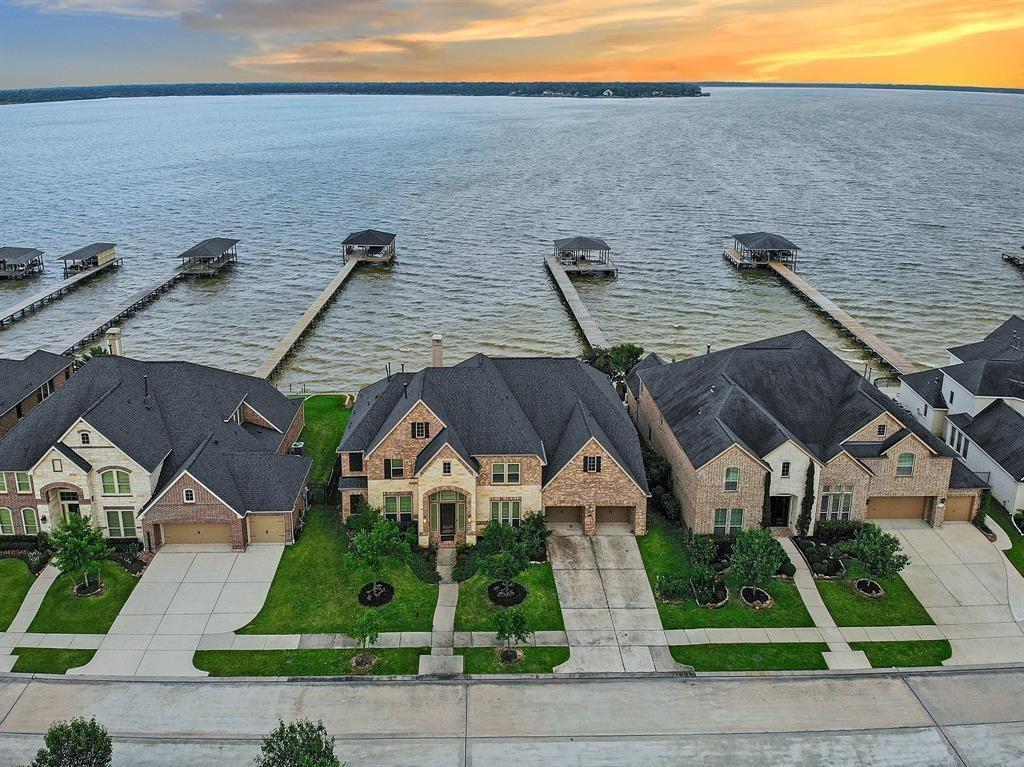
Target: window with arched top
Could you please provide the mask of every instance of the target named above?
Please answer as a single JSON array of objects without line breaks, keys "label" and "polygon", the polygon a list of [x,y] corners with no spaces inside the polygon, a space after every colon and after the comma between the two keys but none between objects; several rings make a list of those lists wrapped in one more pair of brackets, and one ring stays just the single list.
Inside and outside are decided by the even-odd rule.
[{"label": "window with arched top", "polygon": [[90,433],[86,431],[79,432],[80,442],[81,445],[91,445],[91,437]]},{"label": "window with arched top", "polygon": [[183,503],[195,503],[196,499],[194,489],[190,488],[183,489]]},{"label": "window with arched top", "polygon": [[37,513],[34,508],[24,508],[21,512],[25,535],[37,535],[39,532]]},{"label": "window with arched top", "polygon": [[447,524],[448,515],[454,513],[454,522],[459,532],[465,531],[467,515],[467,499],[463,493],[451,490],[441,490],[428,496],[428,502],[430,525],[431,531],[443,532],[442,527]]},{"label": "window with arched top", "polygon": [[730,492],[739,491],[740,471],[738,467],[729,467],[725,469],[724,484],[724,490]]},{"label": "window with arched top", "polygon": [[10,508],[0,507],[0,535],[14,535],[13,515]]},{"label": "window with arched top", "polygon": [[122,470],[112,469],[101,473],[102,492],[106,495],[123,495],[131,493],[130,479],[128,472]]},{"label": "window with arched top", "polygon": [[902,453],[897,456],[896,476],[912,476],[914,472],[916,457],[913,453]]}]

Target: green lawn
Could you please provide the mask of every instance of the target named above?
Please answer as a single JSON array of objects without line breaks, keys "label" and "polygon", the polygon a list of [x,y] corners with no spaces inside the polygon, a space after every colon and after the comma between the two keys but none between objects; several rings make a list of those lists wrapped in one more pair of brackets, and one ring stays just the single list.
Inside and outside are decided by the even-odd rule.
[{"label": "green lawn", "polygon": [[568,647],[522,647],[523,657],[517,664],[505,665],[498,659],[497,648],[481,647],[479,648],[460,648],[455,650],[455,654],[464,656],[464,673],[471,674],[543,673],[551,673],[554,667],[560,665],[568,660],[570,652]]},{"label": "green lawn", "polygon": [[[359,612],[366,609],[358,603],[358,591],[373,579],[368,570],[347,555],[347,538],[336,507],[311,507],[308,512],[306,526],[297,543],[286,547],[264,606],[252,622],[238,632],[253,634],[343,633],[350,628]],[[374,609],[381,617],[381,631],[430,631],[438,593],[437,586],[421,582],[403,561],[392,559],[386,566],[381,578],[396,587],[395,598],[387,605]]]},{"label": "green lawn", "polygon": [[887,594],[882,599],[873,599],[862,596],[855,592],[852,584],[855,579],[863,577],[867,574],[858,563],[847,560],[848,573],[846,578],[838,581],[815,580],[818,590],[836,624],[841,627],[911,625],[932,625],[933,621],[907,585],[899,575],[878,581]]},{"label": "green lawn", "polygon": [[32,633],[106,633],[140,579],[130,574],[119,565],[111,561],[105,561],[102,566],[101,575],[106,589],[101,595],[93,597],[78,597],[73,592],[73,580],[69,574],[61,574],[50,587],[29,629]]},{"label": "green lawn", "polygon": [[[754,610],[743,603],[738,594],[739,585],[733,577],[726,576],[725,581],[731,592],[730,603],[719,609],[713,610],[701,607],[692,599],[687,599],[684,604],[678,605],[658,601],[658,608],[664,629],[742,627],[747,628],[770,627],[813,627],[813,622],[803,603],[796,586],[790,581],[774,580],[768,589],[775,601],[774,607],[763,610]],[[648,517],[648,533],[636,539],[653,589],[658,575],[674,573],[689,576],[692,572],[681,529],[671,525],[659,515],[651,513]]]},{"label": "green lawn", "polygon": [[850,645],[853,650],[860,650],[864,652],[873,667],[878,668],[941,666],[943,661],[951,657],[951,646],[947,640],[929,640],[925,641],[857,642]]},{"label": "green lawn", "polygon": [[1010,549],[1003,552],[1004,554],[1019,572],[1024,576],[1024,538],[1017,530],[1005,509],[989,495],[985,507],[991,527],[992,523],[997,524],[1005,531],[1014,546]]},{"label": "green lawn", "polygon": [[14,558],[0,559],[0,631],[5,631],[16,615],[28,591],[35,580],[24,561]]},{"label": "green lawn", "polygon": [[12,671],[24,673],[51,674],[65,674],[67,670],[85,665],[92,659],[97,651],[92,649],[59,649],[37,648],[17,648],[12,652],[18,657]]},{"label": "green lawn", "polygon": [[414,675],[418,673],[419,656],[430,652],[429,648],[390,648],[370,651],[380,659],[369,671],[354,669],[351,663],[353,656],[360,650],[344,649],[314,649],[247,651],[197,651],[192,659],[196,668],[209,672],[210,676],[227,677],[260,676],[340,676],[358,674],[389,675]]},{"label": "green lawn", "polygon": [[[520,606],[527,617],[529,628],[534,631],[553,630],[564,630],[564,624],[550,562],[532,565],[516,580],[527,589],[527,597]],[[496,631],[495,615],[500,608],[494,605],[488,597],[487,588],[491,581],[480,573],[460,584],[455,621],[455,631]]]},{"label": "green lawn", "polygon": [[336,450],[340,442],[352,410],[344,405],[346,397],[339,395],[316,395],[305,400],[304,409],[304,426],[301,439],[305,444],[305,453],[314,460],[310,478],[310,482],[326,482],[330,477],[336,458]]},{"label": "green lawn", "polygon": [[829,651],[826,643],[766,643],[762,644],[716,644],[681,646],[672,646],[669,651],[677,662],[691,666],[697,671],[774,671],[797,670],[826,670],[827,666],[822,653]]}]

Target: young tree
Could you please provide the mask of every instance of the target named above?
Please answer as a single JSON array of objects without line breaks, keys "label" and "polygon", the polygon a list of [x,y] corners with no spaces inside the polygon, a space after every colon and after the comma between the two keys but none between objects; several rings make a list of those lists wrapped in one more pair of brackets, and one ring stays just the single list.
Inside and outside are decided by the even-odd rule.
[{"label": "young tree", "polygon": [[505,649],[502,654],[502,660],[507,663],[511,662],[515,656],[511,646],[513,642],[519,643],[527,641],[533,632],[529,627],[528,620],[525,613],[518,607],[510,607],[498,611],[496,616],[497,632],[497,639],[505,643]]},{"label": "young tree", "polygon": [[864,568],[871,579],[876,581],[894,576],[909,564],[909,557],[900,552],[901,544],[897,537],[884,531],[875,524],[866,524],[859,528],[853,540],[841,542],[837,547],[841,555],[845,554],[857,560]]},{"label": "young tree", "polygon": [[75,718],[68,722],[62,721],[54,722],[44,736],[44,747],[38,751],[30,767],[109,767],[112,759],[112,743],[107,731],[94,719]]},{"label": "young tree", "polygon": [[96,572],[96,581],[99,581],[101,566],[111,551],[98,528],[94,527],[86,516],[68,514],[53,532],[50,539],[55,548],[54,561],[56,565],[62,572],[69,573],[78,586],[80,576],[87,590],[90,585],[90,572]]},{"label": "young tree", "polygon": [[815,463],[809,462],[805,480],[804,494],[801,503],[801,510],[797,522],[797,534],[802,537],[807,535],[810,528],[813,510],[815,502]]},{"label": "young tree", "polygon": [[386,558],[400,553],[404,543],[396,523],[386,519],[376,519],[372,527],[366,530],[362,530],[355,534],[352,540],[353,553],[371,571],[372,583],[372,592],[377,595],[381,588],[380,574]]},{"label": "young tree", "polygon": [[785,559],[785,553],[778,541],[774,539],[768,530],[742,530],[737,534],[730,560],[732,570],[741,585],[758,587],[764,589]]},{"label": "young tree", "polygon": [[378,641],[381,627],[381,621],[378,613],[371,610],[365,609],[360,612],[347,633],[349,637],[358,642],[364,653]]},{"label": "young tree", "polygon": [[529,563],[525,553],[525,547],[520,545],[511,550],[498,552],[482,559],[478,568],[481,573],[499,584],[497,590],[500,595],[507,599],[513,595],[515,580],[528,567]]},{"label": "young tree", "polygon": [[302,719],[286,724],[280,720],[278,726],[263,738],[260,755],[254,761],[255,767],[340,767],[340,763],[334,752],[334,738],[329,736],[322,721],[315,723],[309,720]]}]

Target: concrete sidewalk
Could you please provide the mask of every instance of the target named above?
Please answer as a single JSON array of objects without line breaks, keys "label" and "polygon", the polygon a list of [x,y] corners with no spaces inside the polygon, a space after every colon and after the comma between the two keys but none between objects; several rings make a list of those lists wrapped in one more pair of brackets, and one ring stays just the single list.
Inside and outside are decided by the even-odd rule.
[{"label": "concrete sidewalk", "polygon": [[[38,575],[32,584],[16,614],[6,632],[0,632],[0,639],[8,635],[16,635],[27,632],[39,609],[46,594],[61,572],[52,564],[48,564]],[[7,672],[11,670],[17,661],[17,657],[9,652],[17,644],[9,644],[5,643],[0,644],[0,672]]]}]

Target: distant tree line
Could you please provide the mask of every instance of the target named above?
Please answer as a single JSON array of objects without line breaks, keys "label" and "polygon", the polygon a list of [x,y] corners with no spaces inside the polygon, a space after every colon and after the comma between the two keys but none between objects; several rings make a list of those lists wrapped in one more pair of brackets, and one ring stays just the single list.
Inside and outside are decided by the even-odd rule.
[{"label": "distant tree line", "polygon": [[612,97],[629,98],[702,96],[700,86],[688,83],[668,82],[413,82],[378,83],[344,82],[324,83],[310,82],[306,83],[227,83],[151,84],[19,89],[0,91],[0,104],[6,104],[118,98],[173,96],[297,94],[355,95],[450,95],[473,96],[558,96],[583,98],[608,97],[607,90]]}]

